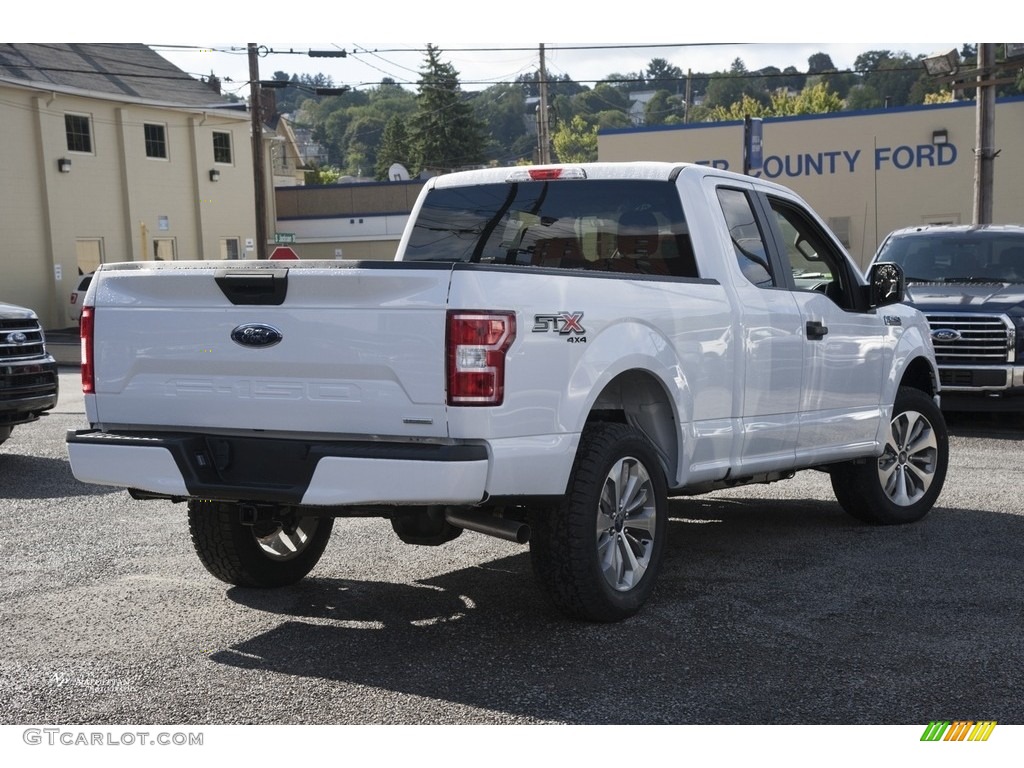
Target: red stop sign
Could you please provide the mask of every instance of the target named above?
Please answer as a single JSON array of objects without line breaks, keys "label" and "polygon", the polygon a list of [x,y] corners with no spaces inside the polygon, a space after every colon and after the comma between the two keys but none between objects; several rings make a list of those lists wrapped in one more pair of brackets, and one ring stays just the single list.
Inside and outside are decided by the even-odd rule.
[{"label": "red stop sign", "polygon": [[272,260],[296,260],[299,258],[296,252],[291,247],[285,246],[277,246],[269,257]]}]

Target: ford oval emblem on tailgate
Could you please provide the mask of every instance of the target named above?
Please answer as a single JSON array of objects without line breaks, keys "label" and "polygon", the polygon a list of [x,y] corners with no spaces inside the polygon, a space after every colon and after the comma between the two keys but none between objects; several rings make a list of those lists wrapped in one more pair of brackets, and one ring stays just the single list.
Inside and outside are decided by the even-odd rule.
[{"label": "ford oval emblem on tailgate", "polygon": [[933,330],[931,334],[934,340],[940,342],[951,342],[959,340],[961,336],[960,332],[956,329],[944,328]]},{"label": "ford oval emblem on tailgate", "polygon": [[237,326],[231,333],[231,339],[240,345],[252,347],[268,347],[279,343],[283,337],[282,333],[272,326],[254,323]]}]

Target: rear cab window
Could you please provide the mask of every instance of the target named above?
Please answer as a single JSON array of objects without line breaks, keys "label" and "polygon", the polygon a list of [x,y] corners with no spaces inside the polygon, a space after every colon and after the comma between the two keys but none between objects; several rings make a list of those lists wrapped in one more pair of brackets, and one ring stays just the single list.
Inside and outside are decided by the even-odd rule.
[{"label": "rear cab window", "polygon": [[433,261],[601,271],[694,278],[699,277],[688,228],[674,183],[664,181],[620,180],[563,180],[529,181],[434,189],[427,195],[412,230],[403,261]]}]

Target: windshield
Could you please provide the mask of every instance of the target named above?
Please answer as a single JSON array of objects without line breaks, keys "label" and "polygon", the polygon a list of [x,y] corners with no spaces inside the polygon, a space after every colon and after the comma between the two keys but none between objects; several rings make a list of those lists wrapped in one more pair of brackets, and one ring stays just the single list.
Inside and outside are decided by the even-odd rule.
[{"label": "windshield", "polygon": [[1024,235],[996,234],[985,235],[978,231],[953,234],[925,233],[891,236],[878,254],[877,261],[895,262],[901,266],[909,282],[972,282],[981,283],[1004,282],[1024,282]]},{"label": "windshield", "polygon": [[608,180],[558,180],[494,184],[430,190],[416,219],[403,257],[404,261],[439,261],[600,270],[691,277],[698,276],[687,226],[675,186],[672,182]]}]

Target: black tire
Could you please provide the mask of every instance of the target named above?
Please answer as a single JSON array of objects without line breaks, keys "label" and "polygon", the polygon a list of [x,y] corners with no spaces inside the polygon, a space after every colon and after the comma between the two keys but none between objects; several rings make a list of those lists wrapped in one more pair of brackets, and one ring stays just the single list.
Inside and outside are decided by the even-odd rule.
[{"label": "black tire", "polygon": [[894,412],[884,452],[878,459],[838,465],[831,470],[832,485],[836,498],[847,513],[860,521],[880,525],[904,524],[918,521],[930,511],[942,490],[948,466],[948,432],[943,414],[930,395],[916,388],[900,387],[894,405]]},{"label": "black tire", "polygon": [[196,552],[206,569],[219,580],[238,586],[264,588],[280,587],[298,582],[310,572],[323,554],[332,530],[333,519],[328,517],[301,517],[285,527],[277,523],[242,524],[238,504],[191,499],[188,504],[189,527]]},{"label": "black tire", "polygon": [[8,426],[0,426],[0,445],[2,445],[10,436],[12,432],[12,428]]},{"label": "black tire", "polygon": [[605,622],[619,621],[635,614],[650,596],[661,564],[667,528],[667,494],[663,471],[652,446],[642,434],[624,424],[595,423],[583,431],[567,494],[557,508],[538,510],[532,514],[531,561],[537,580],[555,606],[569,617],[588,621]]}]

